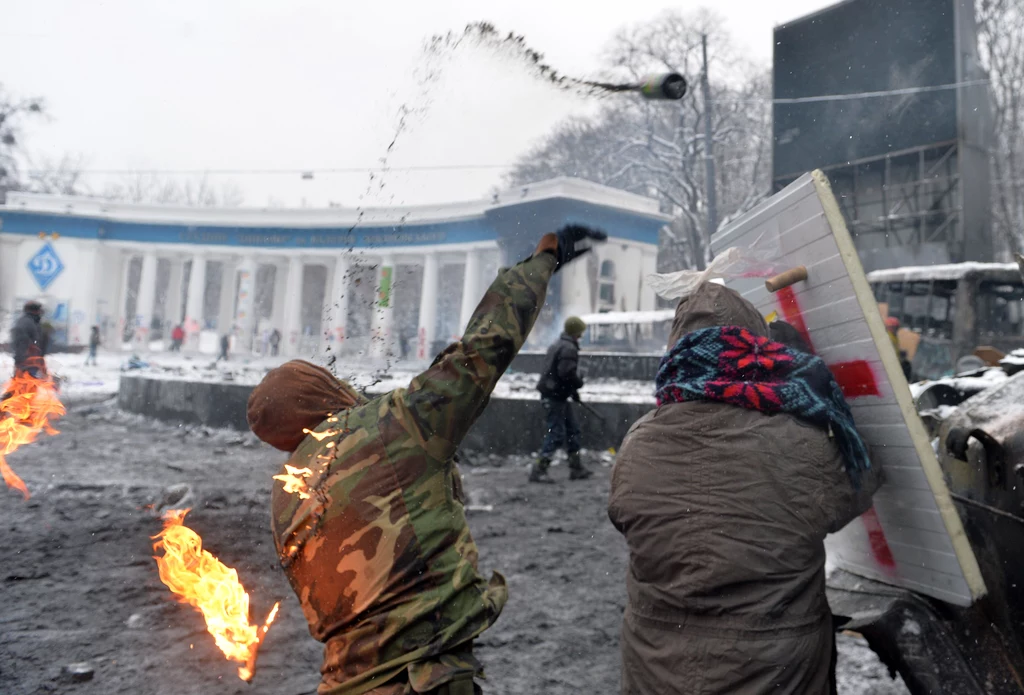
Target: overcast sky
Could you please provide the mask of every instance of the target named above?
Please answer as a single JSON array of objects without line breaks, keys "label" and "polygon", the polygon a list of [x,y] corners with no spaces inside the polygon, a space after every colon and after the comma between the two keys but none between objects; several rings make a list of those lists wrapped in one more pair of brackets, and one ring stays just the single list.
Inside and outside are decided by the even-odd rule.
[{"label": "overcast sky", "polygon": [[[30,150],[55,158],[66,152],[84,155],[86,169],[220,170],[361,168],[376,165],[394,136],[399,107],[428,108],[397,141],[389,162],[391,166],[507,165],[564,117],[593,107],[538,83],[509,62],[491,59],[479,51],[463,51],[452,60],[439,84],[423,94],[414,75],[424,38],[482,19],[522,34],[562,72],[586,76],[599,71],[601,51],[619,27],[652,19],[669,9],[687,12],[712,3],[653,0],[374,0],[173,0],[0,0],[0,84],[20,95],[46,98],[52,118],[27,133]],[[215,177],[241,186],[247,205],[310,205],[375,203],[416,204],[479,198],[500,181],[501,168],[415,172],[391,171],[366,199],[369,182],[366,172],[315,176],[238,174]],[[715,4],[738,48],[768,65],[773,26],[832,4],[831,0],[718,0]],[[88,179],[95,190],[103,187],[101,178]]]}]

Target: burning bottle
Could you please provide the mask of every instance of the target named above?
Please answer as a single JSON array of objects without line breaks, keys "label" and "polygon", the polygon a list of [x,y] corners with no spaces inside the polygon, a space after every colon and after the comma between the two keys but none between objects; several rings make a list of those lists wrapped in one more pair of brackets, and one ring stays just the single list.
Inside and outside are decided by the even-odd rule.
[{"label": "burning bottle", "polygon": [[185,516],[190,510],[169,510],[163,515],[164,529],[155,537],[154,550],[164,550],[163,557],[154,557],[158,566],[160,579],[181,601],[190,604],[202,613],[210,634],[227,659],[240,662],[238,676],[248,683],[254,677],[257,652],[278,611],[279,603],[275,603],[262,626],[258,627],[249,621],[249,596],[240,582],[235,569],[227,567],[208,551],[203,549],[201,536],[183,524]]}]

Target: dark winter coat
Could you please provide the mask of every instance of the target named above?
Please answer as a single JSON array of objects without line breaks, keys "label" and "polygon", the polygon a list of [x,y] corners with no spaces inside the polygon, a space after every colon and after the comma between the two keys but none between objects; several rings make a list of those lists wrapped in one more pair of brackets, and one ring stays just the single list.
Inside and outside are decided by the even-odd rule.
[{"label": "dark winter coat", "polygon": [[537,389],[541,394],[543,398],[565,401],[581,388],[584,382],[578,373],[579,347],[576,339],[564,332],[557,341],[549,347],[546,356],[544,369],[538,382]]},{"label": "dark winter coat", "polygon": [[[659,695],[685,692],[739,695],[816,695],[828,692],[834,633],[825,593],[825,535],[843,527],[870,506],[870,497],[881,482],[877,467],[864,476],[860,493],[853,489],[837,446],[827,433],[786,414],[770,415],[722,403],[692,401],[661,406],[636,422],[623,441],[612,476],[608,516],[629,543],[630,563],[627,578],[627,601],[622,630],[622,694]],[[715,285],[679,303],[670,344],[689,331],[716,325],[740,325],[764,337],[768,329],[755,308],[732,291]]]},{"label": "dark winter coat", "polygon": [[50,353],[52,338],[54,331],[53,325],[48,322],[42,322],[39,327],[39,339],[38,343],[42,356]]},{"label": "dark winter coat", "polygon": [[40,326],[40,316],[28,313],[23,313],[16,322],[11,331],[11,344],[16,369],[22,367],[30,357],[40,357],[43,353],[41,345],[42,334]]}]

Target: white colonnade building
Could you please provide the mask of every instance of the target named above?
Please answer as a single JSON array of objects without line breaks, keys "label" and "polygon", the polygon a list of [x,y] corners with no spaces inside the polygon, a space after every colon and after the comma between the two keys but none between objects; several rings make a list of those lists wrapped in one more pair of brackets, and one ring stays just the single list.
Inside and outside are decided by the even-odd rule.
[{"label": "white colonnade building", "polygon": [[28,299],[43,300],[58,344],[87,345],[91,325],[99,326],[106,350],[149,351],[157,341],[169,342],[172,326],[182,326],[187,336],[184,349],[214,352],[220,335],[231,334],[234,354],[264,353],[271,332],[279,332],[282,355],[306,355],[321,349],[423,360],[432,358],[440,344],[460,335],[499,267],[527,257],[542,234],[572,222],[601,226],[611,237],[586,260],[567,267],[550,289],[545,320],[553,326],[566,316],[612,310],[654,310],[655,297],[641,279],[655,270],[659,229],[668,221],[654,200],[577,179],[559,178],[499,193],[486,200],[416,207],[300,209],[211,208],[119,203],[92,198],[10,193],[0,211],[0,312],[6,329]]}]

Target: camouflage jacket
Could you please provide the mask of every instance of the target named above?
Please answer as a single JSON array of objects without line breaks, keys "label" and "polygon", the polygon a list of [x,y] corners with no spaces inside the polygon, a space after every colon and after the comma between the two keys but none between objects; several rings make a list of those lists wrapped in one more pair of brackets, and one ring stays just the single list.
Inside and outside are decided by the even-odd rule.
[{"label": "camouflage jacket", "polygon": [[413,692],[426,692],[445,683],[470,680],[480,671],[470,652],[471,640],[496,621],[508,596],[504,579],[496,572],[488,583],[477,573],[477,551],[464,515],[459,478],[453,459],[456,448],[487,403],[491,391],[524,342],[538,314],[556,263],[553,254],[543,252],[499,274],[478,306],[461,341],[450,345],[427,371],[414,378],[408,388],[396,390],[330,417],[303,441],[287,464],[310,470],[305,493],[287,492],[276,482],[272,494],[272,526],[279,555],[315,638],[326,643],[319,694],[358,695],[383,684],[404,671]]}]

